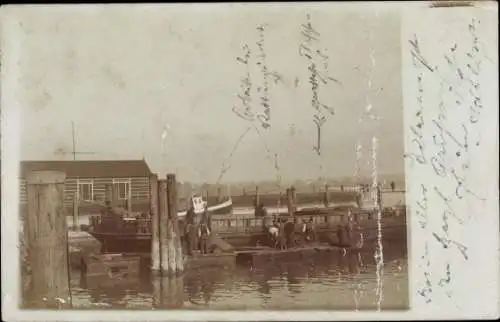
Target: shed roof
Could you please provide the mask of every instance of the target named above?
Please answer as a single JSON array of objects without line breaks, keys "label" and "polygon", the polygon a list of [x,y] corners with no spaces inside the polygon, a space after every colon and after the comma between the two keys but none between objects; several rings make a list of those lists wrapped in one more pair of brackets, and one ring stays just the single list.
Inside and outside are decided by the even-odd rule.
[{"label": "shed roof", "polygon": [[96,178],[109,177],[149,177],[152,173],[145,160],[120,160],[84,161],[78,160],[76,161],[21,161],[21,178],[25,178],[28,173],[32,171],[60,171],[66,173],[66,177]]}]

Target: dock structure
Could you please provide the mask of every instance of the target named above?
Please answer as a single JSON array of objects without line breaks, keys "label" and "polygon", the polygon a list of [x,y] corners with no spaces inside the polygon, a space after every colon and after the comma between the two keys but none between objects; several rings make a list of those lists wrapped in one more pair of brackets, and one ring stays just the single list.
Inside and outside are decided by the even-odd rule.
[{"label": "dock structure", "polygon": [[66,308],[71,306],[68,263],[68,232],[66,216],[64,209],[64,191],[65,173],[53,171],[36,171],[28,174],[26,180],[27,186],[28,214],[26,223],[27,227],[28,263],[31,267],[32,276],[28,302],[28,307],[41,308]]}]

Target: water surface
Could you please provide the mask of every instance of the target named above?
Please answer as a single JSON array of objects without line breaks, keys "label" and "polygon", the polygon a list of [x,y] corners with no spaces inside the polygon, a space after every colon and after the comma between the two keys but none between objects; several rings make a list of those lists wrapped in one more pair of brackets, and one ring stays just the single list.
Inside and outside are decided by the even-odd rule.
[{"label": "water surface", "polygon": [[[151,277],[147,275],[118,282],[112,282],[108,279],[84,279],[76,272],[71,277],[73,305],[78,308],[141,309],[164,308],[210,309],[376,309],[378,297],[376,293],[377,273],[373,251],[369,249],[359,256],[355,254],[342,256],[339,252],[319,253],[312,256],[286,261],[278,261],[267,258],[255,264],[238,265],[233,269],[210,268],[202,270],[189,271],[181,277],[174,279]],[[383,286],[381,309],[408,309],[408,275],[405,243],[387,241],[384,245],[385,266],[381,275]]]}]

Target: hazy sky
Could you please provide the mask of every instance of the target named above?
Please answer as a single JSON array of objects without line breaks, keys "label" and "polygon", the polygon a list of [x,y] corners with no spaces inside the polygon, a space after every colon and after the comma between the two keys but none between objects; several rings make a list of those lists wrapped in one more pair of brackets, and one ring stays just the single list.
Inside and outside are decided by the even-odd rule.
[{"label": "hazy sky", "polygon": [[[231,168],[223,177],[223,181],[273,179],[277,174],[265,148],[278,156],[280,174],[284,180],[315,178],[321,174],[319,164],[323,164],[323,174],[332,177],[354,174],[357,140],[364,146],[364,175],[370,172],[368,150],[372,135],[379,137],[378,172],[392,174],[403,173],[402,101],[399,17],[396,12],[375,10],[358,5],[323,5],[321,9],[294,5],[212,5],[206,6],[106,6],[26,8],[18,13],[24,35],[19,35],[19,79],[22,95],[22,159],[72,159],[70,154],[57,154],[58,149],[70,153],[72,148],[71,121],[77,126],[77,151],[93,151],[95,155],[80,155],[77,159],[146,159],[152,170],[159,173],[176,172],[180,180],[215,182],[219,176],[223,160],[227,158],[238,138],[250,124],[234,114],[231,109],[240,102],[237,97],[245,70],[236,60],[246,42],[256,54],[257,25],[267,24],[264,38],[268,69],[282,76],[282,82],[270,85],[271,128],[258,134],[252,129],[242,140],[230,160]],[[312,24],[320,34],[321,48],[329,54],[329,75],[339,80],[342,84],[331,83],[320,90],[320,100],[334,106],[336,114],[322,127],[322,159],[312,151],[316,134],[311,103],[311,86],[308,82],[307,60],[299,55],[298,48],[302,40],[300,25],[306,22],[306,12],[311,14]],[[380,121],[357,123],[369,102]],[[256,86],[261,81],[261,75],[254,68],[252,75]],[[162,134],[166,128],[167,134],[162,146]],[[255,103],[256,112],[263,109]],[[373,90],[368,92],[369,79]],[[374,68],[369,54],[373,54]]]}]

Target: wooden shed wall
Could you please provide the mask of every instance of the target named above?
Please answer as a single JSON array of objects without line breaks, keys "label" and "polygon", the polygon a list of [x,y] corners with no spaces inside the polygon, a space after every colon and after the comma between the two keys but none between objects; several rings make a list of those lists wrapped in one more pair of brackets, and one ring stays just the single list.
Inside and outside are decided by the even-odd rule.
[{"label": "wooden shed wall", "polygon": [[[114,179],[125,180],[130,179],[131,185],[131,195],[132,203],[139,201],[145,201],[149,200],[150,193],[149,191],[149,177],[133,177],[131,178],[122,177],[118,178],[79,178],[82,180],[86,180],[91,179],[93,182],[93,188],[94,200],[100,202],[105,201],[105,185],[112,184]],[[77,190],[77,186],[78,178],[67,178],[65,184],[65,207],[72,207],[72,196]],[[24,179],[20,179],[20,200],[21,204],[27,204],[27,193],[26,182]],[[80,201],[83,206],[88,202]]]}]

